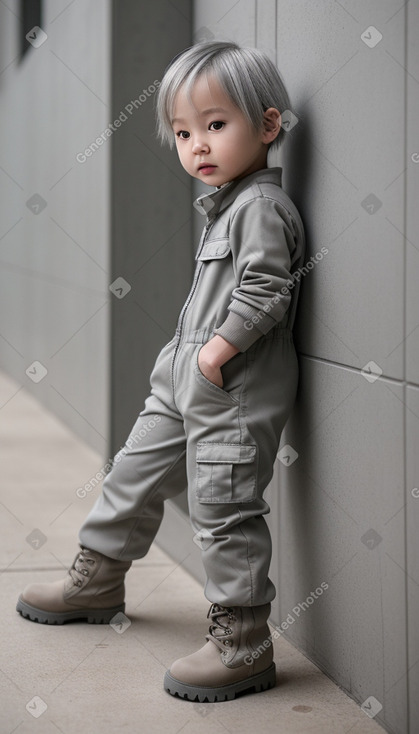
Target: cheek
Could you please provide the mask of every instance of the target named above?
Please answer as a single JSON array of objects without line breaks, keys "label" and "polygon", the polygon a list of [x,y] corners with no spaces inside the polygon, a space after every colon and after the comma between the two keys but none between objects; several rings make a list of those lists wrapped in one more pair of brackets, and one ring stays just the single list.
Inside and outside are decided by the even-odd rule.
[{"label": "cheek", "polygon": [[219,149],[227,159],[235,158],[236,153],[237,149],[240,144],[235,134],[230,134],[220,141],[218,147]]},{"label": "cheek", "polygon": [[180,161],[184,162],[187,158],[187,152],[185,147],[178,145],[177,146],[177,151]]},{"label": "cheek", "polygon": [[246,155],[246,148],[244,148],[236,138],[231,141],[224,149],[224,159],[227,164],[235,169],[237,166],[241,166],[243,159]]},{"label": "cheek", "polygon": [[248,136],[243,135],[243,131],[235,129],[237,130],[231,131],[229,135],[225,140],[225,148],[228,153],[229,150],[231,154],[235,154],[233,152],[241,149],[242,152],[246,151],[249,143]]}]

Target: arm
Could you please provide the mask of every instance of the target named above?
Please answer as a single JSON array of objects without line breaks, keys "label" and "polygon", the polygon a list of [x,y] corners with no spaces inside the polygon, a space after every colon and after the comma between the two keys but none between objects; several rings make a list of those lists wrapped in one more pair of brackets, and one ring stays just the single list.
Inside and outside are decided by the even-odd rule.
[{"label": "arm", "polygon": [[283,217],[283,211],[277,201],[266,198],[258,198],[242,206],[236,214],[232,222],[230,232],[230,242],[236,279],[239,285],[233,290],[227,318],[215,331],[215,335],[201,348],[198,357],[198,365],[207,379],[222,388],[223,382],[220,367],[240,351],[244,351],[283,318],[291,300],[291,295],[286,283],[293,280],[290,272],[292,256],[296,248],[293,232]]},{"label": "arm", "polygon": [[289,287],[294,278],[291,274],[292,264],[297,245],[292,221],[287,213],[275,199],[260,197],[244,204],[239,208],[232,220],[230,230],[230,243],[237,286],[233,289],[226,319],[214,332],[237,347],[242,352],[249,348],[262,334],[266,334],[274,325],[282,320],[291,302],[291,293]]}]

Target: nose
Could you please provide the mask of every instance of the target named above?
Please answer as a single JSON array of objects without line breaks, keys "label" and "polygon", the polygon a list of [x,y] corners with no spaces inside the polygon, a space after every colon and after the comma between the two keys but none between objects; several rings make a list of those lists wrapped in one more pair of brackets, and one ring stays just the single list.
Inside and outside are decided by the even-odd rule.
[{"label": "nose", "polygon": [[195,154],[199,154],[210,151],[209,150],[209,146],[204,140],[200,139],[196,139],[192,147],[192,152]]}]

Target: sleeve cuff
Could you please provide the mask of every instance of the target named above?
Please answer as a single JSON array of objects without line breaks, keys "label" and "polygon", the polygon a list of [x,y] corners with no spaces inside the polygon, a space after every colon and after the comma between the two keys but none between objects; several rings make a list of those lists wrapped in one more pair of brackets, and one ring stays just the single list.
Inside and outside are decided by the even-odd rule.
[{"label": "sleeve cuff", "polygon": [[262,336],[263,332],[258,329],[250,319],[246,319],[231,310],[223,324],[214,330],[214,333],[219,335],[235,346],[242,352],[246,351],[255,341]]}]

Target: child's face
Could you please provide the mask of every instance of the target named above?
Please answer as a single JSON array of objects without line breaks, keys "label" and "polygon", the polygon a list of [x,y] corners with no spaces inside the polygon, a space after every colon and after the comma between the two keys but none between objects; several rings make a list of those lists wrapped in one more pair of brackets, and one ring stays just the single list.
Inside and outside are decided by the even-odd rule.
[{"label": "child's face", "polygon": [[267,167],[267,157],[268,145],[262,141],[263,133],[258,133],[250,124],[242,112],[229,98],[215,79],[201,75],[194,85],[191,96],[193,105],[190,103],[182,87],[178,91],[175,100],[172,125],[174,130],[177,149],[181,164],[190,175],[212,186],[218,186],[256,171]]}]

